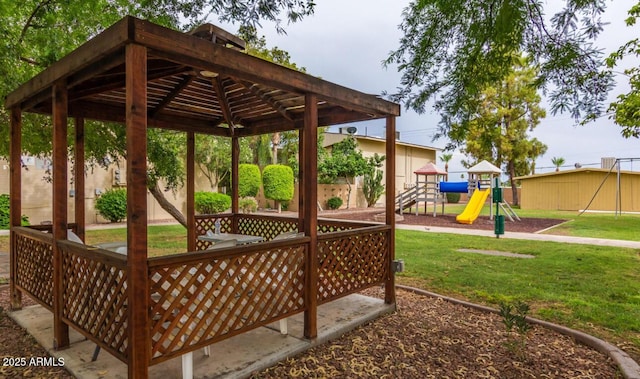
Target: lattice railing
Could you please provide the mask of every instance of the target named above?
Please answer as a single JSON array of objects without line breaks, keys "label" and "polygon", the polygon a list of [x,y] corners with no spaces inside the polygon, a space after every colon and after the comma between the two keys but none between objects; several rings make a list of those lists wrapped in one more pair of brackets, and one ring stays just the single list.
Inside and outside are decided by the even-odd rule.
[{"label": "lattice railing", "polygon": [[360,228],[369,227],[377,224],[350,221],[334,220],[322,219],[318,219],[318,232],[321,234],[349,230]]},{"label": "lattice railing", "polygon": [[[203,235],[209,230],[214,231],[215,229],[215,224],[216,220],[220,220],[220,231],[223,233],[233,233],[233,227],[232,222],[233,218],[233,214],[217,214],[215,215],[199,215],[195,216],[196,232],[196,236]],[[196,251],[205,250],[211,246],[211,242],[206,241],[196,240]]]},{"label": "lattice railing", "polygon": [[263,237],[266,241],[270,241],[280,233],[292,231],[298,231],[298,219],[289,217],[274,217],[255,215],[236,215],[238,222],[238,233],[241,234],[258,235]]},{"label": "lattice railing", "polygon": [[179,260],[161,257],[149,259],[150,271],[151,350],[154,364],[299,312],[304,311],[305,265],[306,246],[309,242],[307,238],[294,241],[280,241],[190,254]]},{"label": "lattice railing", "polygon": [[58,247],[61,251],[62,257],[62,273],[63,303],[62,317],[65,322],[74,325],[85,335],[90,337],[101,346],[123,361],[127,362],[127,308],[128,304],[127,295],[126,256],[68,241],[58,241]]},{"label": "lattice railing", "polygon": [[323,234],[318,237],[318,300],[320,304],[345,296],[371,286],[384,283],[388,275],[390,254],[389,245],[390,226],[375,226],[366,228]]},{"label": "lattice railing", "polygon": [[16,256],[16,286],[21,290],[29,294],[44,306],[51,310],[53,309],[53,238],[51,234],[38,231],[23,227],[17,227],[12,229],[15,243],[14,247]]}]

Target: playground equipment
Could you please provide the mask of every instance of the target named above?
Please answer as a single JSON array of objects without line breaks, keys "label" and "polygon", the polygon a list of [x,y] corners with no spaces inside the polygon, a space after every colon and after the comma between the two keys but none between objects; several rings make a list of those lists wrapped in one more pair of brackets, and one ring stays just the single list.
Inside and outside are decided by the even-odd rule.
[{"label": "playground equipment", "polygon": [[491,189],[476,189],[467,204],[463,212],[456,217],[456,222],[464,224],[472,224],[476,220],[488,197]]},{"label": "playground equipment", "polygon": [[420,208],[420,203],[424,203],[424,212],[427,213],[427,207],[428,203],[433,204],[433,216],[436,217],[436,208],[438,202],[442,202],[444,207],[444,200],[439,190],[439,182],[446,177],[447,172],[441,169],[431,162],[413,172],[416,176],[416,182],[415,186],[396,196],[396,201],[397,211],[403,215],[403,209],[415,205],[416,207],[416,216]]}]

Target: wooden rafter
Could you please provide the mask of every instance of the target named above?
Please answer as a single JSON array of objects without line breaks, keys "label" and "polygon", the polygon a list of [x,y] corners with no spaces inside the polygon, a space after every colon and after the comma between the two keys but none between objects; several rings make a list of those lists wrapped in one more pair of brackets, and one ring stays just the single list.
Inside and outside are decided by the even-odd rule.
[{"label": "wooden rafter", "polygon": [[293,119],[284,106],[277,101],[265,91],[259,88],[257,84],[244,81],[239,81],[242,85],[250,91],[256,96],[261,99],[269,105],[286,119],[293,122]]},{"label": "wooden rafter", "polygon": [[212,84],[213,88],[217,95],[219,103],[223,113],[223,115],[230,129],[232,136],[234,133],[234,126],[235,128],[232,112],[230,108],[224,87],[219,76],[212,79]]},{"label": "wooden rafter", "polygon": [[194,76],[190,75],[185,75],[182,79],[174,89],[167,94],[159,103],[155,108],[149,110],[148,115],[149,118],[153,118],[165,107],[193,81]]}]

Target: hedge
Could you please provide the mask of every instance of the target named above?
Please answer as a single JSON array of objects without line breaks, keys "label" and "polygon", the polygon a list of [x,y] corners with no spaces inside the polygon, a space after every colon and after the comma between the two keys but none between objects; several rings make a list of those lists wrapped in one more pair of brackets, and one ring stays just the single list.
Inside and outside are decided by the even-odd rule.
[{"label": "hedge", "polygon": [[231,207],[231,197],[225,194],[212,192],[195,192],[195,205],[196,211],[202,214],[210,214],[219,213],[223,212]]},{"label": "hedge", "polygon": [[253,164],[240,164],[238,168],[238,189],[240,197],[254,197],[258,194],[262,181],[260,170],[258,166]]},{"label": "hedge", "polygon": [[[10,225],[10,199],[8,194],[2,194],[0,197],[0,229],[9,229]],[[21,223],[23,227],[29,225],[28,217],[23,215],[21,218]]]},{"label": "hedge", "polygon": [[104,192],[96,201],[95,206],[98,213],[111,222],[121,222],[127,217],[127,196],[126,189],[112,189]]},{"label": "hedge", "polygon": [[292,199],[294,194],[294,179],[293,170],[288,166],[276,164],[277,165],[269,165],[264,168],[262,174],[263,181],[264,195],[266,198],[278,201],[288,201]]}]

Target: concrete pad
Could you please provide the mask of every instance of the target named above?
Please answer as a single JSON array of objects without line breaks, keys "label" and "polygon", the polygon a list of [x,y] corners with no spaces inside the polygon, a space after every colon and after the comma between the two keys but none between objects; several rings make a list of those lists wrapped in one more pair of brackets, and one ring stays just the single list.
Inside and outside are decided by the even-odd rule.
[{"label": "concrete pad", "polygon": [[[394,305],[385,304],[383,300],[357,294],[353,294],[320,306],[318,310],[318,337],[312,341],[303,338],[303,314],[294,315],[288,319],[289,335],[280,334],[278,322],[230,338],[219,343],[211,345],[211,354],[208,358],[201,349],[193,351],[194,378],[242,378],[273,365],[282,360],[300,353],[314,346],[324,343],[383,315],[395,311]],[[41,306],[35,305],[10,313],[10,317],[27,330],[53,357],[64,358],[65,368],[78,378],[94,379],[111,378],[127,378],[127,365],[105,351],[101,351],[97,361],[91,363],[91,358],[96,345],[72,329],[70,331],[70,348],[57,351],[53,349],[53,314]],[[182,378],[181,357],[177,357],[149,368],[150,378]]]}]

